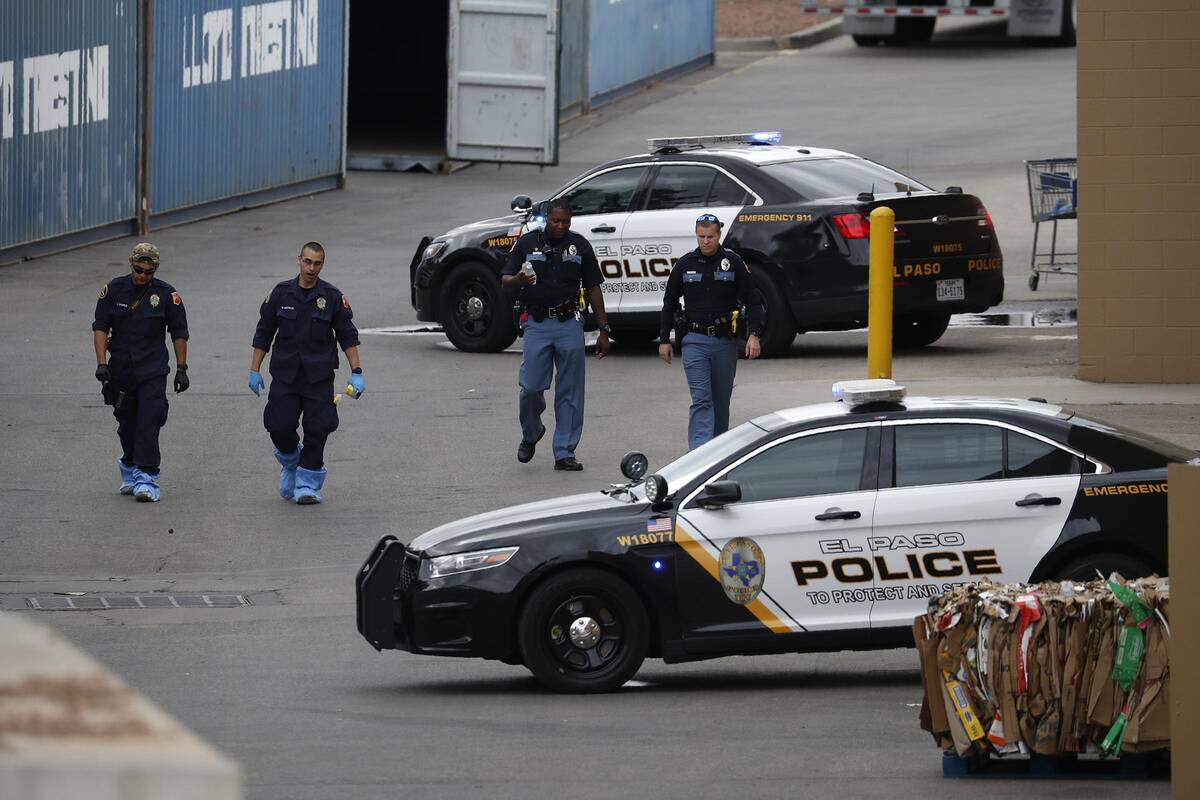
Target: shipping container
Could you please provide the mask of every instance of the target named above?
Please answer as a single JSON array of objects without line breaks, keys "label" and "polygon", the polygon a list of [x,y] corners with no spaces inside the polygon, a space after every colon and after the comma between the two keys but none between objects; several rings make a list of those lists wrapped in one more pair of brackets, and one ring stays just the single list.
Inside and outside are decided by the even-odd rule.
[{"label": "shipping container", "polygon": [[[712,64],[715,50],[715,3],[711,0],[437,0],[403,4],[357,1],[351,8],[348,162],[351,169],[447,170],[455,158],[552,163],[557,154],[557,133],[541,124],[547,100],[561,119],[572,117],[624,95],[649,82]],[[546,139],[533,146],[530,138],[536,130]],[[541,56],[557,51],[548,66]]]},{"label": "shipping container", "polygon": [[653,79],[667,77],[712,64],[715,47],[715,3],[707,0],[638,0],[634,2],[612,2],[608,0],[591,0],[589,25],[590,49],[589,84],[590,104],[594,107],[624,95]]},{"label": "shipping container", "polygon": [[40,253],[39,241],[83,232],[92,238],[130,233],[136,211],[139,121],[139,4],[130,0],[4,0],[0,5],[0,262]]},{"label": "shipping container", "polygon": [[336,187],[344,171],[347,12],[345,0],[280,0],[254,3],[243,0],[154,0],[152,18],[153,43],[150,101],[149,198],[152,226],[288,196]]}]

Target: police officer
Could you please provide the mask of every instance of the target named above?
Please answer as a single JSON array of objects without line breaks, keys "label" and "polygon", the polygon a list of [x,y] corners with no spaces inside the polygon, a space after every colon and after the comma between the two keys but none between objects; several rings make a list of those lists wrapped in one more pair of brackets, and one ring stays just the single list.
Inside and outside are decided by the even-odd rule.
[{"label": "police officer", "polygon": [[168,416],[166,386],[169,364],[164,334],[171,333],[177,368],[173,383],[175,393],[182,393],[190,387],[187,371],[187,342],[189,337],[185,310],[177,290],[154,276],[160,264],[160,250],[151,243],[138,243],[129,258],[131,273],[110,280],[100,291],[93,326],[97,381],[101,381],[106,403],[113,405],[123,454],[117,461],[121,477],[120,494],[133,495],[138,502],[157,502],[161,498],[159,433]]},{"label": "police officer", "polygon": [[583,426],[585,391],[585,358],[584,328],[580,312],[581,285],[585,288],[600,328],[595,354],[602,359],[609,349],[609,330],[600,285],[604,282],[593,248],[583,236],[570,231],[571,209],[567,200],[552,200],[544,229],[528,232],[517,240],[502,271],[502,284],[507,290],[519,289],[522,305],[523,359],[519,375],[519,417],[523,435],[517,451],[518,462],[527,463],[532,459],[537,444],[546,431],[540,417],[546,406],[544,395],[555,371],[555,428],[553,450],[556,470],[577,471],[584,467],[574,456]]},{"label": "police officer", "polygon": [[[277,284],[261,304],[247,386],[258,396],[265,384],[259,368],[274,341],[275,351],[270,363],[271,382],[263,422],[275,446],[274,454],[281,467],[279,487],[280,496],[301,505],[322,503],[321,490],[327,474],[323,459],[326,438],[338,428],[338,415],[334,400],[334,376],[339,364],[336,346],[341,345],[352,370],[348,383],[356,399],[366,390],[358,353],[359,338],[349,301],[337,288],[318,277],[325,262],[325,250],[318,242],[307,242],[297,258],[299,277]],[[296,431],[302,420],[304,436],[303,445]]]},{"label": "police officer", "polygon": [[[746,325],[748,335],[745,352],[748,358],[757,358],[761,352],[762,313],[760,305],[750,300],[751,279],[748,268],[737,254],[720,246],[721,223],[715,215],[706,213],[697,218],[695,229],[698,247],[677,260],[669,276],[661,315],[659,354],[666,363],[671,364],[672,350],[669,337],[681,296],[684,301],[685,323],[682,327],[682,358],[692,400],[688,425],[689,450],[697,447],[728,430],[729,408],[738,356],[738,340],[735,324]],[[738,305],[746,309],[747,318],[737,319]]]}]

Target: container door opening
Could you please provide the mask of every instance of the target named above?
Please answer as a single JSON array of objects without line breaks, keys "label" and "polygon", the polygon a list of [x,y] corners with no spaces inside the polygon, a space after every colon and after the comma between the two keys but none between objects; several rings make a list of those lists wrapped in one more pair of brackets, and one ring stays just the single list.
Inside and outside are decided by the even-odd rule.
[{"label": "container door opening", "polygon": [[446,168],[447,58],[449,0],[424,0],[418,3],[384,3],[351,0],[349,45],[347,165],[349,169],[435,172]]}]

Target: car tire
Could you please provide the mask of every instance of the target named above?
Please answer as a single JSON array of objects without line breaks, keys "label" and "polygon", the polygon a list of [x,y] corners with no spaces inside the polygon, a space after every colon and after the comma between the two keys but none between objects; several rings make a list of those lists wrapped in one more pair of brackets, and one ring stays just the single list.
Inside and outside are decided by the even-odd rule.
[{"label": "car tire", "polygon": [[479,262],[466,262],[454,267],[444,281],[440,295],[440,320],[447,337],[456,348],[465,352],[486,353],[503,351],[515,341],[517,334],[512,318],[511,306],[494,271]]},{"label": "car tire", "polygon": [[1053,42],[1058,46],[1069,47],[1076,46],[1077,42],[1076,15],[1076,7],[1075,0],[1064,0],[1062,11],[1062,22],[1059,36]]},{"label": "car tire", "polygon": [[878,45],[882,42],[883,37],[875,35],[863,35],[855,34],[852,37],[856,45],[862,47],[873,47]]},{"label": "car tire", "polygon": [[1113,572],[1117,572],[1125,579],[1149,576],[1154,572],[1153,568],[1138,558],[1119,553],[1107,552],[1082,555],[1066,563],[1055,572],[1056,579],[1083,581],[1097,578],[1097,571],[1106,578]]},{"label": "car tire", "polygon": [[931,314],[897,319],[893,326],[893,343],[896,348],[905,349],[924,347],[937,341],[945,332],[948,326],[950,314]]},{"label": "car tire", "polygon": [[546,688],[562,693],[601,693],[615,691],[636,674],[646,655],[649,638],[649,621],[642,600],[627,582],[612,574],[598,569],[578,568],[552,576],[535,588],[525,605],[518,621],[518,645],[525,665]]},{"label": "car tire", "polygon": [[[776,282],[764,268],[756,265],[749,265],[753,287],[751,292],[752,300],[760,301],[765,310],[765,320],[764,329],[760,341],[762,357],[771,358],[780,357],[789,353],[797,332],[788,306],[783,293]],[[746,320],[739,320],[739,338],[744,342],[748,335],[748,325]],[[744,344],[741,349],[744,354]]]}]

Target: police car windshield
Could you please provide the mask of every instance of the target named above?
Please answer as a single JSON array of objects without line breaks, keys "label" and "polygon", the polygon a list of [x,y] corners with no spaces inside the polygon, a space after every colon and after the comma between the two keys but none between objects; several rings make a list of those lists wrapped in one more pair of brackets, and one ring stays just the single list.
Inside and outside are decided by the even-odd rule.
[{"label": "police car windshield", "polygon": [[706,470],[742,449],[750,443],[762,437],[765,431],[751,422],[747,422],[711,440],[682,456],[656,472],[667,481],[668,490],[673,492],[693,480]]},{"label": "police car windshield", "polygon": [[832,158],[828,159],[808,159],[762,165],[764,172],[780,181],[799,194],[802,200],[812,200],[851,196],[864,192],[873,192],[883,194],[911,191],[930,191],[930,187],[925,186],[902,174],[871,161],[859,158]]}]

